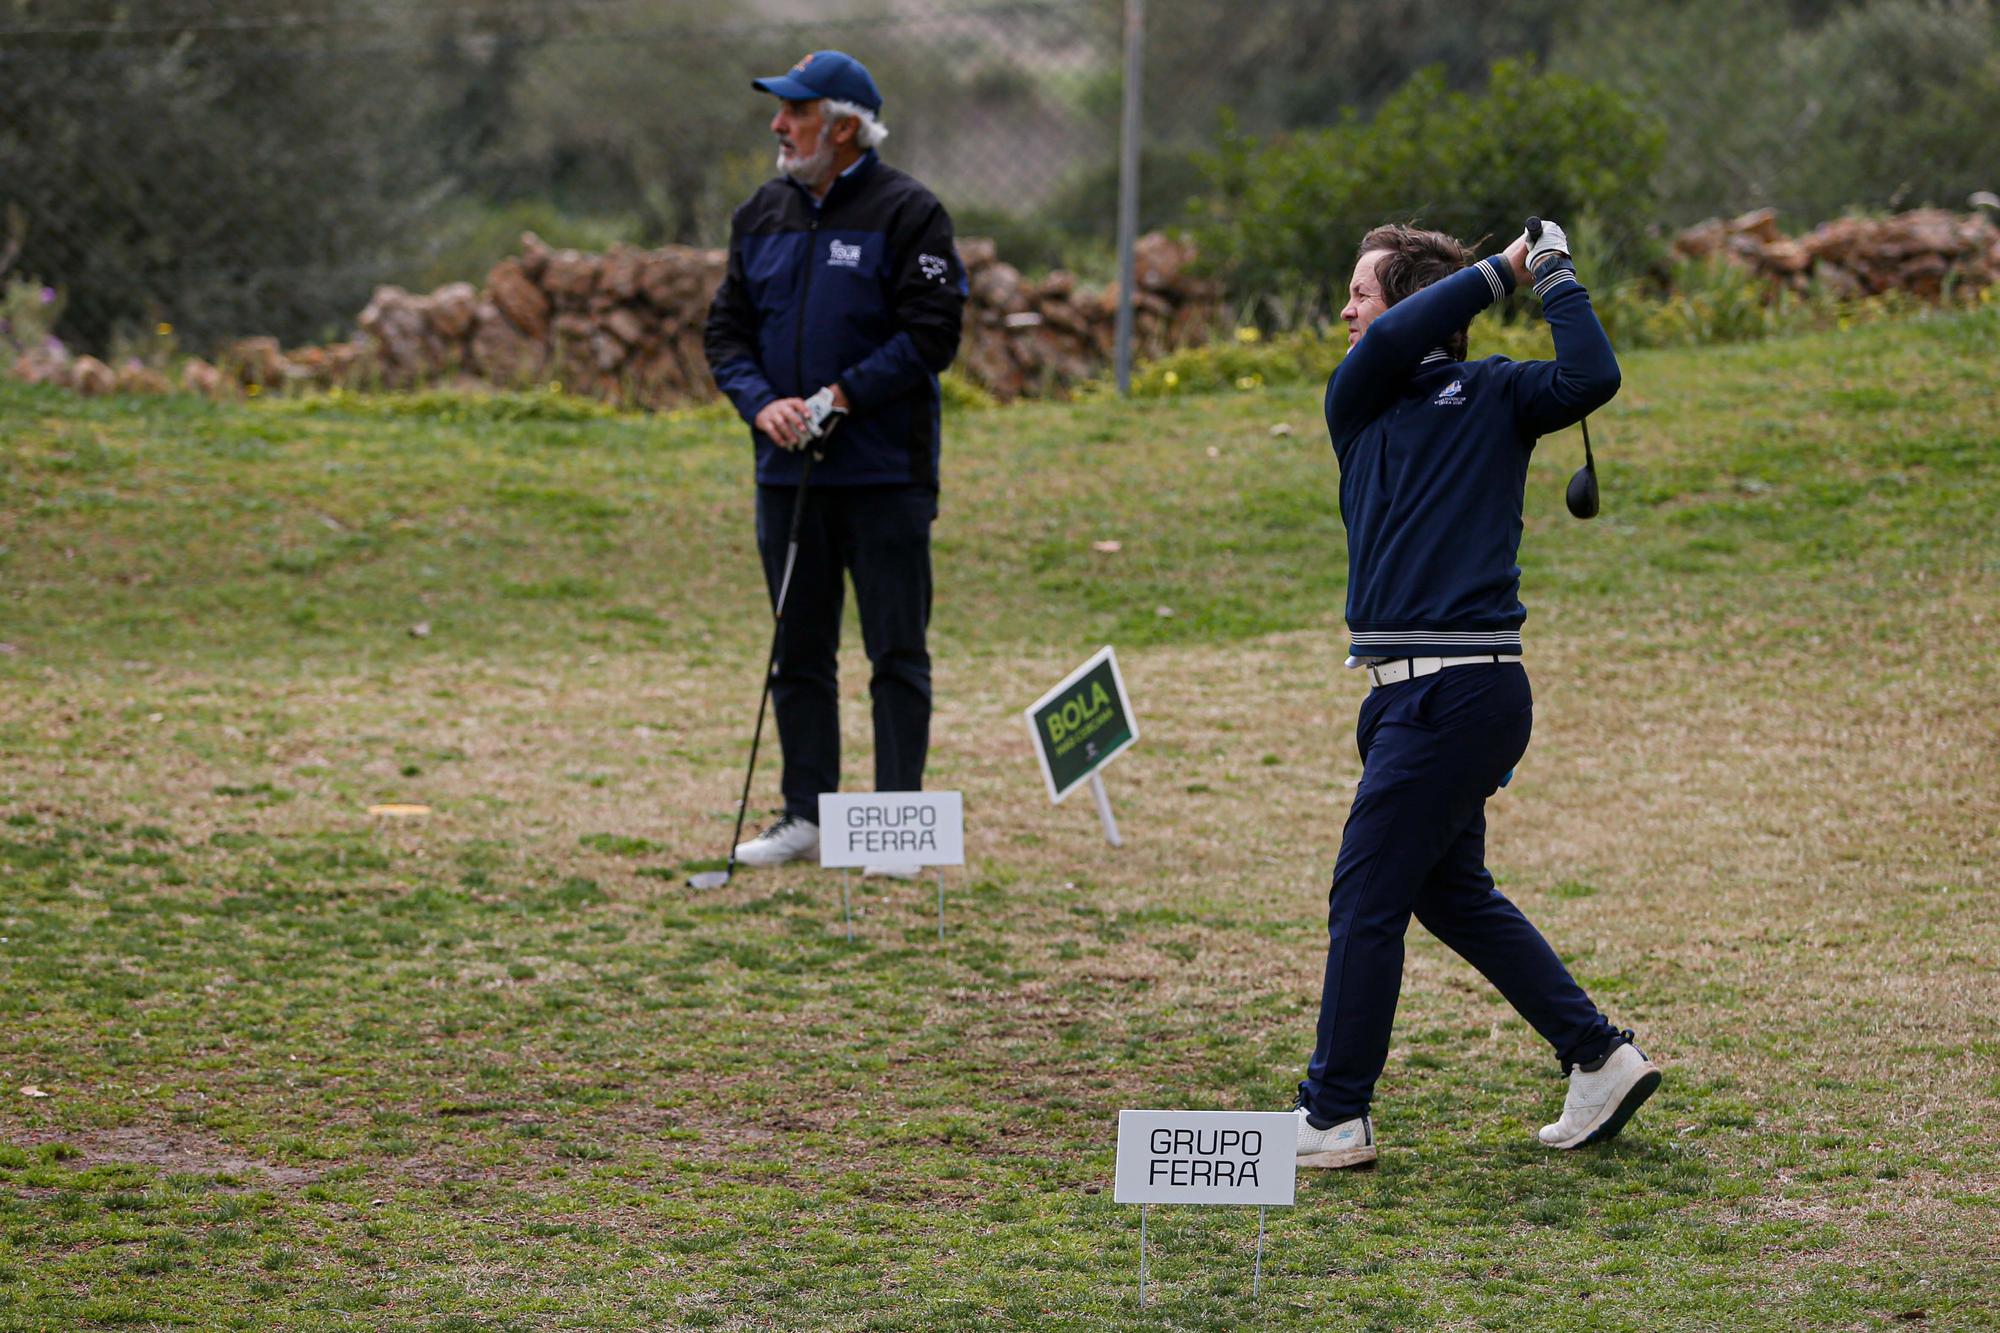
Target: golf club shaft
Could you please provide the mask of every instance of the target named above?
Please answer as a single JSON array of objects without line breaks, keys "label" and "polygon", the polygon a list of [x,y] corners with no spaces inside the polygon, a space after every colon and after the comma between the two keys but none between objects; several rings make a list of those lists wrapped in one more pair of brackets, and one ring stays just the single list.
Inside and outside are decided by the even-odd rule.
[{"label": "golf club shaft", "polygon": [[740,842],[761,739],[761,730],[767,707],[782,634],[784,607],[798,550],[810,472],[815,455],[808,450],[803,460],[800,478],[794,499],[789,529],[785,564],[774,606],[773,632],[761,689],[753,740],[725,871],[725,878],[733,873],[736,848]]}]

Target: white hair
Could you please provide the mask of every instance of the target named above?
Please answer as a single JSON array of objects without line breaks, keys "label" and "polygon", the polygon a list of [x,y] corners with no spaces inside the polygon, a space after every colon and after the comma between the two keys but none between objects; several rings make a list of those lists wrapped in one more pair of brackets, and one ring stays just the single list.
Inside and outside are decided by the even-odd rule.
[{"label": "white hair", "polygon": [[822,102],[822,116],[829,122],[852,118],[859,123],[855,143],[864,150],[875,148],[889,135],[889,129],[879,121],[874,113],[854,103],[826,97]]}]

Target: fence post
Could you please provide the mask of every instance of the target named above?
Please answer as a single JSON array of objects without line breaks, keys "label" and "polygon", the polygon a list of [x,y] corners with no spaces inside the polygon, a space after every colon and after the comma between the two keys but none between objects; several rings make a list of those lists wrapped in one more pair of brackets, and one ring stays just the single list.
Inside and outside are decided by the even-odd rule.
[{"label": "fence post", "polygon": [[1138,222],[1141,119],[1141,93],[1144,35],[1144,0],[1125,0],[1125,60],[1119,181],[1118,234],[1119,295],[1115,331],[1116,385],[1121,396],[1130,395],[1134,314],[1134,247]]}]

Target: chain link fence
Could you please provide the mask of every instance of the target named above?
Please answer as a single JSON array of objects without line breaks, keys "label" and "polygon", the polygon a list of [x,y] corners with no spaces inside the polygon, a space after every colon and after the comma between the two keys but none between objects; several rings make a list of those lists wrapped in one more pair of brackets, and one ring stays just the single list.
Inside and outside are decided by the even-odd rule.
[{"label": "chain link fence", "polygon": [[1074,241],[1109,249],[1116,148],[1118,18],[1115,5],[1038,1],[930,6],[864,16],[700,18],[703,5],[612,0],[505,0],[438,5],[377,3],[156,9],[84,3],[61,13],[0,0],[0,219],[19,246],[14,268],[63,288],[65,334],[99,346],[170,320],[191,347],[254,331],[302,341],[346,327],[378,282],[424,286],[479,277],[531,227],[559,246],[722,244],[732,208],[772,171],[771,100],[748,87],[751,76],[783,72],[806,51],[837,45],[862,57],[886,93],[887,155],[937,190],[971,230],[998,230],[1051,254]]},{"label": "chain link fence", "polygon": [[[1125,0],[747,0],[721,15],[709,0],[365,0],[0,0],[0,260],[64,293],[63,336],[102,352],[171,322],[191,351],[255,331],[296,342],[342,335],[379,282],[422,288],[479,278],[531,228],[557,246],[721,244],[731,209],[771,172],[770,102],[747,85],[814,49],[839,46],[866,61],[886,95],[887,157],[936,189],[967,234],[987,234],[1023,270],[1067,266],[1099,280],[1113,273]],[[1632,203],[1662,228],[1766,204],[1800,227],[1850,208],[1963,203],[1967,189],[1990,188],[1990,126],[2000,119],[2000,20],[1987,0],[1793,0],[1782,6],[1497,0],[1474,7],[1428,0],[1147,0],[1140,226],[1211,220],[1216,146],[1366,118],[1427,66],[1452,90],[1480,87],[1496,59],[1522,59],[1609,88],[1663,128],[1665,151],[1655,190]],[[1413,190],[1340,217],[1292,219],[1344,250],[1363,226],[1397,215],[1452,225],[1451,203]]]}]

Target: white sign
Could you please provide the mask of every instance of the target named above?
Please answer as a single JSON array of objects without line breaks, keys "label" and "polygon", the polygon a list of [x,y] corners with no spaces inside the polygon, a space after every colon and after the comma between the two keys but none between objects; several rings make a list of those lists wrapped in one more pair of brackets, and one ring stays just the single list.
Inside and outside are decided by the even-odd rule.
[{"label": "white sign", "polygon": [[1295,1202],[1297,1116],[1293,1113],[1120,1110],[1114,1198],[1117,1203],[1288,1206]]},{"label": "white sign", "polygon": [[869,793],[822,793],[819,799],[820,865],[830,868],[875,866],[916,867],[964,864],[962,792],[873,792]]}]

